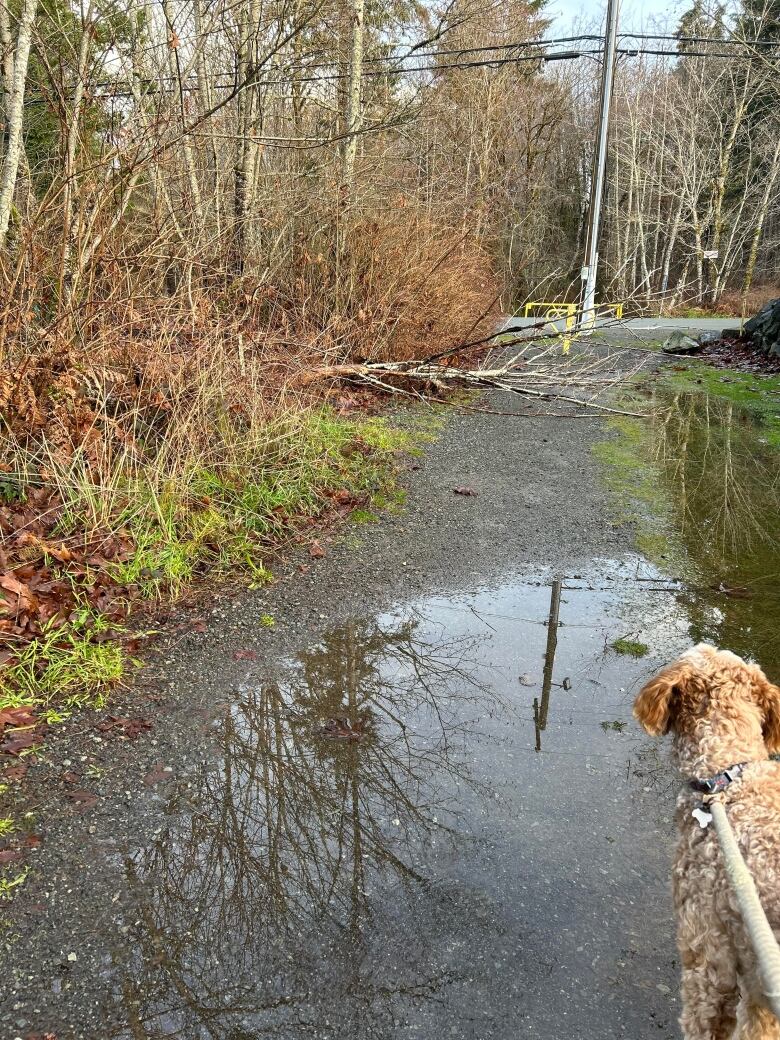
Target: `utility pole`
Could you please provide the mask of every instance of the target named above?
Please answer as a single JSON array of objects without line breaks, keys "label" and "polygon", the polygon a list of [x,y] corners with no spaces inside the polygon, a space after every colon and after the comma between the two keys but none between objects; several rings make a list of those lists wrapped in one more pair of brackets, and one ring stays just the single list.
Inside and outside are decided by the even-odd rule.
[{"label": "utility pole", "polygon": [[600,95],[600,111],[594,158],[587,228],[585,259],[581,273],[582,281],[582,309],[580,321],[580,329],[591,329],[595,323],[595,296],[598,260],[599,232],[606,166],[610,110],[613,87],[619,10],[619,0],[607,0],[606,22]]}]

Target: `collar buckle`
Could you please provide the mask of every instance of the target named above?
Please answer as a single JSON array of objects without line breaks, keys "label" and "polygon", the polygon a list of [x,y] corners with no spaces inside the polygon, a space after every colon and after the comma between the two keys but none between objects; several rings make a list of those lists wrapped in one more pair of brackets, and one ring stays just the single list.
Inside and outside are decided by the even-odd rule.
[{"label": "collar buckle", "polygon": [[697,792],[710,795],[718,793],[727,789],[733,781],[739,779],[748,763],[744,762],[733,765],[711,777],[705,778],[695,778],[690,781],[690,787]]}]

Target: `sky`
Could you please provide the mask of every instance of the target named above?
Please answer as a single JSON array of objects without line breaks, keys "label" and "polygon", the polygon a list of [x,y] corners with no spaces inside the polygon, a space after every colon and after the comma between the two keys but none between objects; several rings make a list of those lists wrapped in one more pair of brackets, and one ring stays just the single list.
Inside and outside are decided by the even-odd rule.
[{"label": "sky", "polygon": [[[640,31],[648,29],[655,29],[664,24],[676,25],[679,15],[692,4],[683,0],[652,0],[648,3],[643,3],[639,0],[622,0],[619,18],[619,31]],[[545,10],[555,19],[549,31],[559,35],[564,35],[566,30],[576,26],[580,31],[597,25],[600,29],[603,23],[607,0],[550,0]]]}]

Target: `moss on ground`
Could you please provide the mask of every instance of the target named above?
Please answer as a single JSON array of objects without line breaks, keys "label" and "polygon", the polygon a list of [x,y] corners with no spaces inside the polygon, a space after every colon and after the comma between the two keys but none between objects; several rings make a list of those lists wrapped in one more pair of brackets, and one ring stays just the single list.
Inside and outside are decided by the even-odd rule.
[{"label": "moss on ground", "polygon": [[[593,453],[602,465],[604,482],[613,495],[613,521],[618,524],[630,524],[634,527],[636,547],[650,560],[681,568],[683,561],[672,536],[673,528],[671,502],[658,482],[658,473],[652,457],[650,434],[645,420],[620,415],[606,422],[609,437],[593,446]],[[628,408],[637,406],[638,400],[632,397],[621,402]]]},{"label": "moss on ground", "polygon": [[663,369],[658,377],[662,384],[671,389],[694,393],[706,393],[714,397],[729,401],[753,415],[764,428],[768,442],[780,449],[780,375],[765,375],[715,368],[703,362],[695,361],[684,367],[676,366],[672,369]]},{"label": "moss on ground", "polygon": [[649,653],[649,649],[648,645],[641,642],[621,637],[610,644],[611,648],[619,654],[636,658],[641,658],[645,656]]}]

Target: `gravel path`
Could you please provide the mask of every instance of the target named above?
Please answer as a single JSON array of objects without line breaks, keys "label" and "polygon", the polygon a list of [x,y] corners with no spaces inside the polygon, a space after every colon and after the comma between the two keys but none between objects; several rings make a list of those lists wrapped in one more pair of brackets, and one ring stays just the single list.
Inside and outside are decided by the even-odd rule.
[{"label": "gravel path", "polygon": [[[671,835],[668,792],[633,776],[637,759],[656,752],[635,733],[606,732],[607,710],[629,719],[631,692],[656,663],[604,658],[604,646],[617,606],[606,592],[565,608],[592,635],[562,647],[560,668],[580,677],[574,694],[602,700],[574,700],[571,718],[552,719],[544,739],[558,755],[522,755],[535,734],[526,703],[513,705],[520,668],[535,669],[544,645],[549,572],[620,579],[620,560],[632,566],[630,530],[609,523],[610,505],[589,447],[604,431],[597,419],[526,418],[452,413],[435,443],[403,474],[408,506],[378,523],[348,527],[320,559],[301,558],[271,588],[217,601],[203,624],[184,621],[157,644],[136,686],[110,709],[115,717],[147,719],[152,727],[128,742],[82,718],[55,731],[23,789],[32,832],[41,837],[26,886],[8,911],[0,1036],[53,1033],[59,1039],[231,1037],[469,1037],[676,1037],[675,976],[667,879]],[[448,839],[430,837],[443,818],[419,807],[387,808],[384,791],[365,780],[366,811],[377,816],[362,845],[367,864],[361,913],[332,913],[284,863],[272,886],[265,865],[250,889],[236,880],[273,845],[270,829],[256,821],[236,838],[224,789],[250,785],[235,763],[249,761],[256,786],[262,741],[249,741],[237,759],[232,741],[246,732],[246,697],[313,686],[313,674],[345,675],[338,648],[358,630],[387,634],[410,610],[421,619],[420,644],[430,648],[434,629],[474,642],[479,681],[510,708],[451,711],[463,762],[443,767],[427,744],[414,791],[430,786],[447,802]],[[330,861],[334,845],[330,808],[304,831],[310,848],[302,863]],[[173,869],[171,858],[224,810],[219,851],[194,851]],[[308,913],[260,938],[250,929],[278,910],[281,892]],[[329,781],[361,753],[357,736],[350,749],[305,760]],[[493,609],[497,620],[477,631],[471,622],[441,623],[450,607],[470,616]],[[388,674],[393,649],[366,673],[366,685]],[[463,681],[460,664],[440,691],[446,705]],[[301,778],[275,790],[274,805],[301,792]],[[505,615],[532,618],[534,627],[501,629]],[[413,730],[423,709],[417,704],[402,726]],[[238,912],[227,940],[217,926]],[[395,827],[407,842],[379,839]],[[220,882],[202,881],[218,863]],[[414,731],[430,739],[430,720]],[[386,715],[381,734],[399,722]],[[570,763],[583,762],[580,783]]]}]

